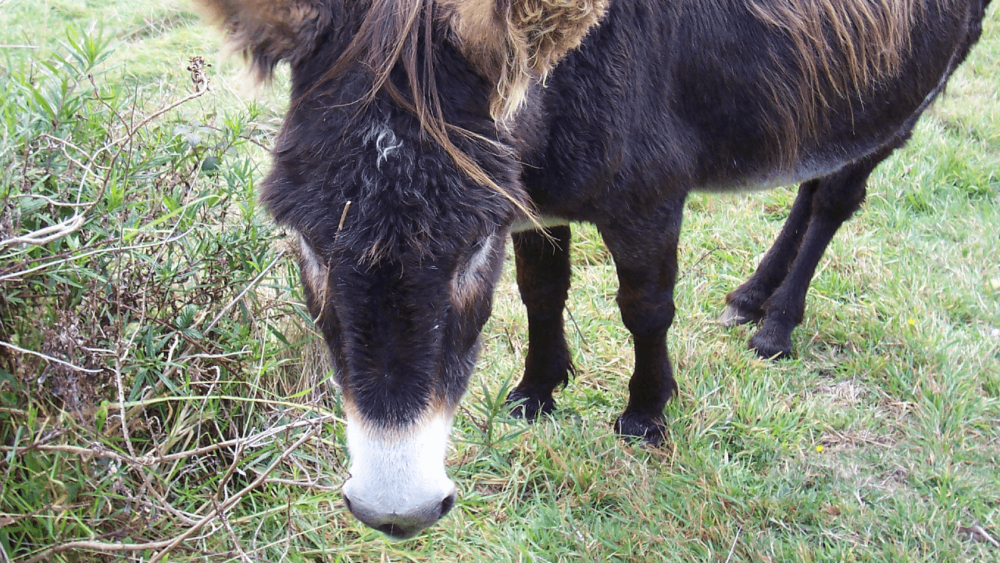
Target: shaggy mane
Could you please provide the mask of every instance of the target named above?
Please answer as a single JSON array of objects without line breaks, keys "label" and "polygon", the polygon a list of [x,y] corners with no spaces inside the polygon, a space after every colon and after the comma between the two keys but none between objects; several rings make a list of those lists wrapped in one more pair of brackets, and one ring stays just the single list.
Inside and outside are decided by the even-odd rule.
[{"label": "shaggy mane", "polygon": [[610,0],[439,0],[466,56],[483,71],[496,86],[491,102],[491,114],[495,120],[502,123],[513,118],[524,103],[526,95],[533,81],[542,80],[569,51],[578,47],[589,30],[600,22],[606,11]]},{"label": "shaggy mane", "polygon": [[[609,0],[373,0],[356,35],[340,57],[327,73],[325,79],[333,80],[357,60],[372,70],[374,81],[365,103],[370,102],[380,92],[386,92],[401,106],[407,108],[417,116],[424,131],[451,156],[460,169],[478,183],[495,189],[516,205],[529,218],[534,218],[534,213],[489,177],[477,163],[456,147],[451,138],[452,133],[507,149],[448,123],[444,119],[436,83],[434,41],[439,22],[446,24],[466,56],[497,86],[490,103],[492,117],[499,125],[513,117],[523,103],[532,81],[542,79],[569,50],[579,45],[586,32],[599,21]],[[401,64],[407,76],[409,95],[405,97],[388,78],[397,64]]]},{"label": "shaggy mane", "polygon": [[[306,97],[324,81],[335,80],[358,62],[372,72],[373,82],[368,94],[359,101],[363,107],[383,92],[418,118],[423,131],[451,156],[459,168],[480,184],[495,189],[517,205],[529,217],[534,216],[521,201],[508,193],[483,171],[481,167],[453,144],[453,133],[491,145],[493,150],[510,150],[445,122],[436,82],[434,48],[443,29],[472,64],[496,86],[489,105],[492,118],[501,127],[518,112],[533,81],[541,80],[568,51],[578,46],[589,29],[601,19],[610,0],[197,0],[203,7],[208,19],[224,28],[234,49],[250,59],[257,80],[266,80],[282,59],[294,64],[315,53],[320,36],[332,26],[351,24],[334,20],[333,9],[355,11],[361,22],[348,45],[318,83],[302,97]],[[404,94],[388,77],[398,65],[404,69],[409,91]]]}]

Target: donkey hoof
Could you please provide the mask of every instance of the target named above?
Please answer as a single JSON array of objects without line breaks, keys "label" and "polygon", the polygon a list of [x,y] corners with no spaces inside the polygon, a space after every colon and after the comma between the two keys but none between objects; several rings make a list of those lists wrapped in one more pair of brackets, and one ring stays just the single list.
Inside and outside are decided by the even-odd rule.
[{"label": "donkey hoof", "polygon": [[647,444],[654,447],[661,445],[663,443],[665,435],[665,423],[662,416],[656,417],[645,416],[637,413],[624,413],[617,420],[614,426],[614,430],[617,434],[626,438],[642,439]]},{"label": "donkey hoof", "polygon": [[723,327],[730,328],[746,323],[755,322],[760,318],[760,314],[755,314],[730,303],[725,310],[719,319],[719,322]]},{"label": "donkey hoof", "polygon": [[757,353],[761,358],[768,359],[786,359],[791,357],[791,342],[790,335],[780,335],[762,328],[749,340],[749,348]]},{"label": "donkey hoof", "polygon": [[551,395],[543,397],[535,397],[515,388],[507,395],[506,404],[511,408],[510,413],[513,418],[524,419],[530,421],[535,421],[543,414],[551,414],[555,409],[555,402]]}]

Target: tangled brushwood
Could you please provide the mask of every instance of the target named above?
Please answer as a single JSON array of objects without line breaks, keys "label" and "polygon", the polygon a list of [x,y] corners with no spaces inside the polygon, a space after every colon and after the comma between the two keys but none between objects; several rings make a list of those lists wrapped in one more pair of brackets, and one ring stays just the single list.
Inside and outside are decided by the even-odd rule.
[{"label": "tangled brushwood", "polygon": [[[230,507],[264,489],[299,485],[302,475],[286,474],[290,457],[318,442],[317,431],[336,420],[322,408],[324,386],[316,380],[279,384],[259,379],[261,373],[296,372],[305,332],[294,320],[299,306],[290,248],[257,211],[251,148],[272,143],[256,108],[224,115],[204,112],[200,97],[210,91],[210,66],[200,56],[188,60],[189,81],[180,77],[168,95],[120,86],[124,77],[100,72],[110,53],[108,37],[71,31],[65,49],[45,60],[31,60],[19,70],[0,69],[0,115],[5,119],[0,144],[0,330],[0,560],[49,561],[59,553],[119,553],[156,561],[184,541],[193,542],[242,515]],[[242,538],[226,548],[238,556],[269,558],[267,549],[255,554]],[[293,395],[307,388],[296,403],[271,401],[273,395]],[[308,478],[308,487],[327,487],[318,474]],[[315,463],[330,454],[321,451],[309,454]]]}]

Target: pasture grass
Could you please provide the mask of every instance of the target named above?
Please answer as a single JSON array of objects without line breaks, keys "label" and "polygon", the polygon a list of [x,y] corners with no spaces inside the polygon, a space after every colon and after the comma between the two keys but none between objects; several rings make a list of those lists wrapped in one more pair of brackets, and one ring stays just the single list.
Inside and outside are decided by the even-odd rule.
[{"label": "pasture grass", "polygon": [[[750,274],[779,230],[795,190],[722,196],[694,194],[687,203],[677,298],[678,317],[668,337],[681,395],[667,406],[667,445],[651,450],[616,439],[610,425],[625,404],[632,349],[614,302],[617,283],[609,254],[592,226],[574,225],[573,282],[566,327],[577,371],[571,384],[557,394],[557,413],[532,426],[507,418],[501,401],[520,376],[526,349],[526,323],[509,259],[483,339],[483,352],[455,425],[448,467],[460,490],[458,505],[441,523],[409,542],[389,542],[349,517],[338,494],[347,462],[339,401],[322,348],[301,302],[294,245],[255,205],[256,184],[268,167],[267,153],[286,103],[282,78],[274,89],[247,94],[239,62],[219,59],[217,39],[180,0],[156,3],[0,0],[0,341],[0,561],[166,560],[267,561],[982,561],[999,560],[1000,476],[1000,23],[995,5],[985,23],[984,38],[916,129],[911,142],[874,172],[866,205],[833,241],[809,292],[805,322],[793,334],[794,358],[778,363],[759,360],[745,347],[753,328],[724,329],[716,323],[725,295]],[[211,89],[196,95],[188,65],[192,56],[204,56]]]}]

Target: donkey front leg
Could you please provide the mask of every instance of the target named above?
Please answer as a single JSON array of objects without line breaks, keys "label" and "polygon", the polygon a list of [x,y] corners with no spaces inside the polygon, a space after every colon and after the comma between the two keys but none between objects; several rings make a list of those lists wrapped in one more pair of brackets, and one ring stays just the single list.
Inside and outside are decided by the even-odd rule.
[{"label": "donkey front leg", "polygon": [[547,228],[548,239],[541,231],[529,231],[512,234],[518,285],[522,300],[527,310],[529,330],[529,344],[522,381],[508,395],[507,402],[512,408],[512,415],[530,420],[554,410],[555,404],[552,393],[556,387],[566,385],[572,366],[563,331],[563,312],[570,284],[570,260],[569,251],[571,232],[569,225]]},{"label": "donkey front leg", "polygon": [[623,322],[633,337],[635,360],[634,371],[629,383],[629,398],[627,406],[615,424],[615,430],[619,435],[642,438],[651,445],[659,445],[664,437],[663,407],[677,391],[666,344],[666,336],[675,314],[673,292],[677,274],[677,246],[683,207],[683,197],[680,201],[666,202],[657,217],[633,218],[628,227],[620,231],[612,228],[601,231],[615,261],[619,282],[617,301]]}]

